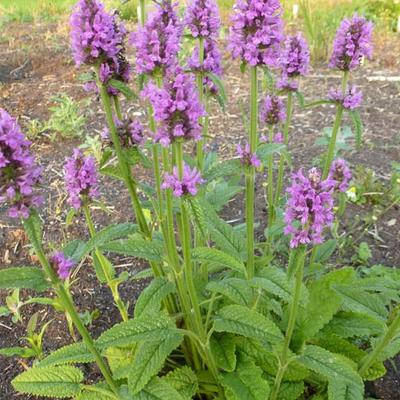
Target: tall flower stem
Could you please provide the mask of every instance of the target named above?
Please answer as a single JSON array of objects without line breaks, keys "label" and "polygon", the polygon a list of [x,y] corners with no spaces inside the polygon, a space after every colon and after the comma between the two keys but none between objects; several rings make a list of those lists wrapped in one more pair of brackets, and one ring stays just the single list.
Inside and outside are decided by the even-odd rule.
[{"label": "tall flower stem", "polygon": [[141,25],[144,25],[146,18],[145,0],[139,0],[139,21]]},{"label": "tall flower stem", "polygon": [[[106,282],[110,289],[115,303],[122,317],[123,321],[127,321],[129,318],[127,309],[119,294],[118,286],[112,282],[114,276],[110,276],[109,269],[105,263],[104,255],[102,254],[100,250],[96,248],[94,252],[94,257],[96,257],[98,262],[99,263]],[[93,222],[88,204],[85,204],[83,208],[84,213],[86,222],[91,236],[92,238],[96,233],[96,231]]]},{"label": "tall flower stem", "polygon": [[288,325],[280,358],[279,368],[275,380],[271,395],[270,400],[277,400],[283,377],[289,362],[289,352],[290,346],[298,313],[304,270],[304,264],[306,249],[304,245],[296,249],[292,250],[295,254],[294,266],[295,270],[295,287],[292,301],[290,305]]},{"label": "tall flower stem", "polygon": [[[268,157],[268,166],[267,164],[268,170],[267,172],[268,174],[267,178],[268,182],[267,192],[268,212],[268,226],[271,227],[273,223],[275,218],[274,195],[274,179],[273,160],[274,156],[272,152]],[[272,126],[269,130],[269,142],[273,144],[273,129]]]},{"label": "tall flower stem", "polygon": [[[255,168],[251,166],[246,176],[246,216],[247,238],[247,262],[248,278],[251,279],[254,275],[254,204],[255,198],[254,194],[255,188]],[[250,150],[251,153],[256,153],[258,140],[257,135],[258,102],[258,90],[257,69],[256,65],[250,69],[251,76],[250,107],[250,130],[249,134]]]},{"label": "tall flower stem", "polygon": [[102,356],[95,346],[92,337],[81,320],[77,312],[70,296],[46,257],[43,250],[40,239],[36,237],[36,227],[31,217],[23,222],[26,232],[27,232],[34,250],[45,273],[51,282],[52,285],[82,338],[89,351],[93,354],[95,361],[111,390],[118,396],[118,389],[113,379],[109,368]]},{"label": "tall flower stem", "polygon": [[[285,146],[288,146],[289,140],[289,133],[290,125],[293,113],[293,94],[291,91],[288,93],[287,104],[287,108],[286,119],[283,131],[284,141]],[[277,179],[275,198],[275,206],[278,206],[280,199],[283,186],[283,180],[285,164],[285,159],[283,155],[280,156]]]},{"label": "tall flower stem", "polygon": [[365,357],[360,361],[358,371],[361,376],[367,371],[376,360],[379,355],[380,355],[398,333],[400,328],[400,313],[398,310],[398,313],[394,320],[393,320],[384,336],[378,341],[373,351],[371,352]]},{"label": "tall flower stem", "polygon": [[[334,125],[332,130],[332,134],[330,140],[326,157],[325,162],[322,179],[326,179],[329,173],[332,162],[334,158],[337,138],[338,133],[340,129],[341,124],[344,112],[344,106],[338,103],[335,119]],[[344,95],[347,85],[349,78],[349,72],[345,71],[343,76],[342,83],[342,91]]]},{"label": "tall flower stem", "polygon": [[[197,86],[199,93],[199,100],[204,106],[204,93],[203,74],[202,69],[204,61],[204,41],[203,37],[199,37],[198,43],[199,47],[199,61],[200,69],[197,73],[196,80]],[[203,149],[205,141],[204,134],[204,118],[202,118],[203,134],[201,139],[197,143],[197,163],[200,173],[203,169],[204,159],[204,149]]]}]

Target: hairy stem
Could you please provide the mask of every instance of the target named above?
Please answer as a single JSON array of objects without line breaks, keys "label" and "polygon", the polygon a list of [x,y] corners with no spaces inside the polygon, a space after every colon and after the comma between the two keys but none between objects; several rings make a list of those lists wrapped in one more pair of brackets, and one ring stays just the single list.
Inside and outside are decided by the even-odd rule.
[{"label": "hairy stem", "polygon": [[[204,105],[204,90],[203,77],[203,73],[201,69],[203,65],[204,59],[204,41],[203,37],[199,37],[198,41],[199,49],[199,61],[200,69],[197,73],[196,79],[200,102]],[[205,143],[205,139],[204,137],[205,133],[205,129],[204,118],[202,118],[202,124],[203,128],[202,137],[197,143],[197,165],[201,173],[204,166],[204,150],[203,148]]]},{"label": "hairy stem", "polygon": [[289,318],[282,351],[280,358],[280,362],[278,372],[276,376],[273,389],[271,395],[270,400],[277,400],[283,377],[289,362],[289,351],[292,338],[297,317],[299,306],[303,277],[305,253],[306,249],[304,245],[302,247],[291,251],[296,251],[296,259],[294,260],[295,266],[295,287],[292,301],[290,305]]}]

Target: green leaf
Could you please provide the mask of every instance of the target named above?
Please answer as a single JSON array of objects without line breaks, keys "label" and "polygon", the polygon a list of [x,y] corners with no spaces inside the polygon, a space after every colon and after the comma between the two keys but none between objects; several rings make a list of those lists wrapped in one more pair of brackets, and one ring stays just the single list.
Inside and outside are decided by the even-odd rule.
[{"label": "green leaf", "polygon": [[32,210],[28,219],[23,221],[23,225],[26,232],[30,241],[35,248],[39,248],[41,246],[43,234],[42,229],[42,222],[39,216],[35,210]]},{"label": "green leaf", "polygon": [[63,248],[63,253],[64,253],[66,257],[73,259],[77,262],[79,262],[81,258],[81,253],[82,255],[84,251],[85,253],[86,244],[84,241],[77,239],[79,240],[74,240],[66,244]]},{"label": "green leaf", "polygon": [[362,143],[363,124],[359,113],[357,110],[354,110],[349,112],[350,115],[352,120],[355,132],[356,141],[357,147],[361,147]]},{"label": "green leaf", "polygon": [[240,305],[229,305],[221,309],[214,322],[214,329],[218,332],[227,332],[241,335],[243,336],[273,343],[277,343],[283,339],[283,335],[277,326],[263,315],[256,311]]},{"label": "green leaf", "polygon": [[110,280],[111,279],[115,278],[115,270],[111,262],[99,251],[95,251],[93,254],[93,264],[97,278],[101,283],[106,283],[107,280],[106,273]]},{"label": "green leaf", "polygon": [[113,346],[127,346],[142,340],[154,341],[161,337],[169,335],[169,334],[174,326],[170,318],[169,318],[163,313],[156,313],[158,314],[151,315],[147,314],[140,317],[116,324],[111,328],[106,331],[96,340],[96,344],[101,348],[105,348]]},{"label": "green leaf", "polygon": [[190,399],[197,393],[198,389],[198,380],[196,374],[188,366],[184,366],[184,367],[176,369],[170,372],[165,376],[161,380],[166,382],[172,387],[180,393],[184,399]]},{"label": "green leaf", "polygon": [[137,347],[137,343],[136,345],[131,345],[128,347],[123,348],[117,347],[110,347],[102,354],[106,357],[114,378],[118,380],[127,378],[129,374],[130,369],[133,362],[134,356]]},{"label": "green leaf", "polygon": [[253,362],[248,359],[241,359],[238,362],[237,369],[233,372],[227,373],[220,376],[220,381],[225,390],[225,396],[227,400],[266,400],[269,396],[270,388],[268,383],[262,376],[262,369],[256,366]]},{"label": "green leaf", "polygon": [[284,150],[285,150],[286,146],[284,144],[276,143],[267,143],[259,146],[257,150],[257,155],[261,161],[266,162],[270,156],[276,153],[279,154]]},{"label": "green leaf", "polygon": [[68,345],[62,347],[58,349],[50,354],[39,363],[38,366],[43,367],[61,365],[65,364],[82,363],[88,363],[96,361],[94,357],[83,342],[79,342]]},{"label": "green leaf", "polygon": [[202,262],[206,262],[215,265],[220,265],[224,266],[233,270],[244,274],[247,271],[243,263],[232,256],[222,251],[213,248],[205,247],[198,247],[193,250],[192,255],[193,260]]},{"label": "green leaf", "polygon": [[323,243],[323,244],[316,246],[316,251],[315,255],[314,262],[318,263],[322,263],[327,261],[333,253],[337,247],[337,240],[333,239],[330,239]]},{"label": "green leaf", "polygon": [[162,243],[154,240],[153,241],[147,240],[142,237],[138,235],[137,236],[124,240],[119,240],[110,242],[100,247],[102,251],[108,251],[129,256],[135,257],[142,258],[149,261],[161,262],[163,257],[163,247]]},{"label": "green leaf", "polygon": [[288,281],[287,274],[281,270],[273,266],[269,266],[261,271],[262,277],[258,277],[251,279],[250,284],[254,287],[264,289],[267,293],[276,296],[281,299],[288,303],[292,297],[292,293],[293,285]]},{"label": "green leaf", "polygon": [[347,311],[352,311],[358,313],[365,314],[375,318],[379,320],[385,321],[388,315],[388,311],[378,295],[369,293],[353,285],[333,285],[333,289],[342,297],[343,301],[343,309]]},{"label": "green leaf", "polygon": [[210,72],[206,72],[205,75],[209,78],[210,78],[213,83],[214,83],[218,90],[218,92],[223,102],[225,105],[227,100],[225,88],[223,83],[219,77],[217,75]]},{"label": "green leaf", "polygon": [[183,339],[183,335],[179,333],[175,333],[163,336],[160,336],[158,341],[145,341],[141,343],[135,355],[135,359],[130,370],[128,378],[128,386],[131,394],[136,394],[142,390],[151,379],[155,375],[161,370],[169,354],[180,345]]},{"label": "green leaf", "polygon": [[354,367],[349,360],[344,357],[334,353],[332,353],[320,347],[312,345],[306,345],[303,354],[298,359],[299,362],[312,371],[319,374],[328,380],[340,380],[349,383],[355,383],[362,382],[361,378],[356,371]]},{"label": "green leaf", "polygon": [[80,384],[83,379],[83,374],[78,368],[70,366],[63,366],[61,367],[53,367],[33,368],[29,369],[16,377],[12,382],[14,389],[19,392],[40,396],[44,396],[56,398],[65,398],[78,395],[80,391]]},{"label": "green leaf", "polygon": [[128,100],[135,99],[137,98],[137,96],[127,85],[120,81],[115,79],[110,79],[112,80],[108,81],[108,85],[120,91]]},{"label": "green leaf", "polygon": [[193,221],[196,225],[197,229],[200,231],[201,235],[205,238],[207,233],[207,229],[206,225],[205,216],[203,211],[196,197],[189,197],[188,200],[189,203]]},{"label": "green leaf", "polygon": [[185,400],[176,389],[170,385],[166,379],[155,377],[146,385],[144,389],[134,396],[133,396],[132,400]]},{"label": "green leaf", "polygon": [[209,183],[214,180],[219,178],[226,177],[237,174],[237,171],[240,169],[241,165],[239,160],[225,160],[225,161],[214,163],[204,174],[204,178],[208,184]]},{"label": "green leaf", "polygon": [[362,384],[358,384],[354,383],[344,382],[340,380],[331,380],[329,384],[328,391],[328,400],[364,400],[364,387]]},{"label": "green leaf", "polygon": [[11,357],[16,356],[24,358],[36,357],[36,353],[33,349],[26,347],[9,347],[7,348],[0,348],[0,355],[7,357]]},{"label": "green leaf", "polygon": [[303,382],[289,382],[285,381],[287,382],[283,382],[279,391],[278,398],[280,400],[295,400],[299,399],[301,395],[302,395],[305,389],[305,386]]},{"label": "green leaf", "polygon": [[143,290],[138,299],[135,306],[135,316],[137,317],[143,314],[156,312],[160,310],[161,304],[164,298],[175,291],[175,287],[173,283],[165,278],[157,277]]},{"label": "green leaf", "polygon": [[35,267],[9,267],[11,268],[0,269],[0,289],[33,289],[37,291],[43,291],[50,286],[48,282],[42,269]]},{"label": "green leaf", "polygon": [[223,370],[229,372],[235,371],[236,363],[236,347],[234,339],[231,335],[223,334],[215,334],[211,336],[210,345],[211,351],[213,354],[218,367]]},{"label": "green leaf", "polygon": [[322,332],[328,334],[335,334],[344,338],[376,336],[383,332],[385,325],[382,321],[376,319],[368,315],[351,312],[340,312],[334,316],[334,317],[324,328]]},{"label": "green leaf", "polygon": [[253,297],[253,291],[246,280],[235,278],[228,278],[218,281],[210,281],[206,287],[206,289],[212,292],[217,293],[221,293],[235,304],[239,304],[244,306],[248,306],[251,304]]}]

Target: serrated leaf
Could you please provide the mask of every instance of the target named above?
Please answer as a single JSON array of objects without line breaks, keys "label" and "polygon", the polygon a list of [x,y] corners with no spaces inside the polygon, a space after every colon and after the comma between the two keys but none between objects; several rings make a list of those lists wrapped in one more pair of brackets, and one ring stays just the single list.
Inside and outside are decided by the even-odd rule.
[{"label": "serrated leaf", "polygon": [[275,267],[270,266],[261,270],[262,277],[258,277],[251,279],[250,284],[254,287],[264,289],[267,293],[278,297],[286,302],[289,302],[292,296],[292,291],[293,285],[288,281],[287,276],[283,271]]},{"label": "serrated leaf", "polygon": [[83,342],[73,343],[74,344],[64,346],[56,350],[50,354],[39,363],[38,366],[43,367],[61,365],[65,364],[80,363],[88,363],[96,361],[94,357]]},{"label": "serrated leaf", "polygon": [[340,381],[341,380],[331,380],[329,384],[328,391],[328,400],[364,400],[364,387],[362,384],[358,384]]},{"label": "serrated leaf", "polygon": [[196,375],[188,366],[184,366],[184,367],[176,369],[170,372],[165,376],[161,380],[166,382],[172,387],[179,392],[184,399],[190,399],[197,393],[198,389],[198,380]]},{"label": "serrated leaf", "polygon": [[100,247],[102,251],[108,251],[129,256],[137,257],[142,258],[149,261],[160,262],[162,261],[163,253],[163,247],[162,243],[154,241],[149,241],[138,235],[133,238],[122,240],[122,239],[110,242]]},{"label": "serrated leaf", "polygon": [[144,389],[137,394],[133,396],[132,400],[184,400],[184,399],[177,390],[170,385],[166,380],[161,378],[155,377],[148,383]]},{"label": "serrated leaf", "polygon": [[45,290],[50,286],[42,269],[35,267],[11,267],[9,268],[0,269],[0,289],[33,289],[40,292]]},{"label": "serrated leaf", "polygon": [[241,167],[240,160],[226,160],[221,162],[216,163],[206,170],[204,174],[204,178],[208,184],[209,183],[217,178],[227,177],[231,175],[237,174],[237,172]]},{"label": "serrated leaf", "polygon": [[35,248],[41,247],[43,233],[42,230],[42,222],[36,210],[31,209],[29,218],[23,221],[23,225],[26,232],[30,241]]},{"label": "serrated leaf", "polygon": [[314,259],[314,262],[319,263],[321,263],[327,261],[333,253],[337,247],[337,240],[333,239],[332,239],[325,241],[323,244],[316,246],[316,251]]},{"label": "serrated leaf", "polygon": [[236,347],[234,339],[232,336],[224,334],[214,334],[211,338],[210,343],[210,347],[213,354],[218,367],[223,370],[229,372],[235,371],[236,363],[236,352],[235,354]]},{"label": "serrated leaf", "polygon": [[149,313],[153,313],[160,310],[161,304],[164,298],[175,291],[175,287],[173,283],[165,278],[157,277],[143,290],[138,299],[135,306],[135,316],[137,317],[143,314]]},{"label": "serrated leaf", "polygon": [[[94,267],[97,279],[102,283],[106,283],[109,280],[112,280],[115,276],[115,270],[112,264],[101,252],[97,250],[93,254],[93,267]],[[107,278],[108,275],[108,279]]]},{"label": "serrated leaf", "polygon": [[239,359],[236,370],[233,372],[224,374],[220,376],[220,381],[225,390],[225,396],[227,400],[264,400],[268,398],[270,390],[268,382],[262,376],[262,370],[251,361],[247,359]]},{"label": "serrated leaf", "polygon": [[206,76],[211,79],[212,82],[214,83],[218,90],[218,94],[220,95],[221,99],[223,102],[223,104],[226,104],[226,98],[227,100],[225,88],[223,83],[219,77],[217,75],[210,72],[206,72],[205,75]]},{"label": "serrated leaf", "polygon": [[283,382],[279,391],[278,398],[280,400],[296,400],[300,398],[300,397],[303,393],[305,389],[305,386],[303,382]]},{"label": "serrated leaf", "polygon": [[113,346],[127,346],[142,340],[155,341],[160,337],[169,335],[172,325],[171,319],[161,312],[153,315],[146,314],[141,317],[126,321],[115,325],[103,333],[95,342],[100,348],[105,348]]},{"label": "serrated leaf", "polygon": [[188,200],[190,207],[192,217],[197,228],[200,232],[203,237],[206,237],[207,230],[204,212],[203,211],[201,207],[196,198],[197,197],[189,197]]},{"label": "serrated leaf", "polygon": [[197,261],[210,263],[216,265],[222,265],[233,270],[241,273],[245,273],[246,269],[243,263],[230,255],[220,250],[214,248],[204,247],[198,247],[193,250],[192,255],[193,260]]},{"label": "serrated leaf", "polygon": [[344,382],[353,383],[362,382],[361,378],[355,370],[350,361],[345,359],[345,357],[330,352],[320,347],[312,345],[307,345],[304,349],[303,354],[298,359],[299,362],[312,371],[319,374],[328,380],[341,380]]},{"label": "serrated leaf", "polygon": [[382,333],[384,329],[385,324],[381,321],[367,315],[351,312],[341,312],[336,314],[332,320],[325,326],[322,332],[329,334],[335,334],[345,338],[374,336]]},{"label": "serrated leaf", "polygon": [[257,155],[260,160],[264,162],[266,162],[270,156],[276,153],[279,154],[283,151],[284,151],[286,147],[284,144],[276,143],[267,143],[259,146],[257,150]]},{"label": "serrated leaf", "polygon": [[86,243],[83,241],[78,239],[70,242],[65,245],[62,250],[65,256],[69,258],[73,259],[77,262],[79,262],[81,258],[81,253],[82,255],[84,251],[85,253]]},{"label": "serrated leaf", "polygon": [[112,79],[108,81],[108,85],[118,90],[129,100],[137,98],[137,95],[125,84],[121,81],[114,79]]},{"label": "serrated leaf", "polygon": [[220,310],[214,322],[214,329],[218,332],[226,332],[238,334],[243,336],[273,343],[276,343],[283,339],[283,335],[277,326],[270,320],[256,311],[240,305],[229,305]]},{"label": "serrated leaf", "polygon": [[109,347],[103,354],[107,359],[108,363],[113,375],[114,379],[118,380],[121,379],[125,379],[128,377],[131,366],[133,362],[135,350],[136,350],[137,344],[135,344],[128,347],[121,348],[119,347]]},{"label": "serrated leaf", "polygon": [[355,133],[357,147],[361,147],[362,143],[363,124],[359,113],[357,110],[356,110],[348,112],[350,115],[352,120]]},{"label": "serrated leaf", "polygon": [[78,368],[70,366],[64,366],[60,367],[54,367],[32,368],[22,373],[12,380],[12,384],[15,390],[19,392],[24,393],[55,398],[65,398],[77,395],[80,391],[80,384],[83,379],[83,374]]},{"label": "serrated leaf", "polygon": [[221,293],[235,304],[239,304],[245,306],[249,306],[253,298],[253,292],[247,281],[242,279],[234,278],[229,278],[218,281],[210,281],[206,287],[206,289],[212,292],[217,293]]},{"label": "serrated leaf", "polygon": [[36,357],[36,353],[33,349],[26,347],[8,347],[6,348],[0,348],[0,354],[1,356],[10,357],[16,356],[24,358]]},{"label": "serrated leaf", "polygon": [[141,343],[135,355],[135,359],[128,376],[128,386],[131,394],[138,394],[146,385],[162,368],[166,359],[172,351],[179,346],[183,339],[183,334],[175,333],[159,337],[159,340],[155,341],[145,341]]},{"label": "serrated leaf", "polygon": [[387,319],[388,311],[384,304],[381,300],[378,295],[368,293],[357,287],[354,287],[354,285],[333,285],[333,289],[343,298],[343,309],[347,311],[351,311],[363,314],[365,314],[383,321]]}]

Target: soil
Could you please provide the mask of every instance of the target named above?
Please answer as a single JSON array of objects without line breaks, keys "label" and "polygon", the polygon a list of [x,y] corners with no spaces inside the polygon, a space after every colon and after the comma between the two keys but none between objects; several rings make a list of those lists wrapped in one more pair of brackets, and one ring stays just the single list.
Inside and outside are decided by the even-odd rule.
[{"label": "soil", "polygon": [[[64,20],[57,24],[28,24],[12,23],[5,26],[0,37],[0,106],[18,118],[25,130],[33,118],[44,122],[49,116],[48,108],[53,104],[52,97],[64,92],[77,101],[88,98],[77,78],[79,73],[72,63]],[[400,54],[400,36],[388,38],[377,38],[376,58],[355,74],[353,82],[363,89],[364,101],[360,110],[365,128],[363,149],[346,151],[345,156],[352,166],[361,165],[372,168],[382,182],[388,182],[393,162],[399,162],[400,136],[398,125],[400,114],[400,82],[387,80],[388,77],[398,77],[400,59],[395,54]],[[45,242],[55,248],[61,242],[88,236],[80,215],[69,228],[64,223],[68,208],[63,188],[62,165],[65,158],[81,141],[58,138],[53,143],[45,135],[34,140],[33,149],[44,168],[44,188],[46,203],[41,215],[44,222]],[[229,102],[225,115],[217,106],[212,106],[211,123],[212,149],[227,157],[234,155],[236,144],[245,137],[242,121],[242,109],[247,114],[248,79],[241,77],[237,61],[233,64],[226,54],[225,63],[225,81]],[[310,166],[322,150],[313,144],[324,128],[332,125],[334,110],[328,106],[305,111],[296,105],[291,132],[291,152],[295,166]],[[64,316],[47,307],[34,305],[22,308],[23,321],[15,324],[10,317],[0,317],[0,348],[22,345],[26,323],[34,312],[40,312],[40,324],[52,320],[43,340],[45,353],[71,342]],[[80,311],[99,309],[99,316],[89,328],[95,337],[119,320],[108,289],[97,282],[90,262],[81,266],[78,279],[72,289],[74,300]],[[395,267],[400,266],[399,228],[400,224],[399,205],[394,205],[366,231],[361,228],[355,232],[354,241],[367,241],[373,253],[371,265],[379,263]],[[31,264],[37,262],[30,254],[27,240],[21,228],[0,209],[0,268]],[[94,219],[98,228],[113,222],[130,221],[129,200],[125,190],[119,182],[103,178],[102,197],[110,208],[109,215],[101,210],[95,210]],[[303,80],[302,89],[308,100],[317,99],[325,95],[330,86],[339,84],[340,76],[327,69],[324,64],[313,67],[308,77]],[[400,356],[387,364],[388,375],[369,386],[370,395],[383,400],[399,400]],[[29,399],[35,397],[16,395],[9,382],[30,363],[25,360],[0,357],[0,400]],[[104,116],[97,100],[90,96],[92,102],[84,108],[87,121],[85,135],[96,135],[104,128]],[[355,220],[371,212],[371,206],[350,205],[347,210],[342,229],[350,228]],[[129,300],[132,308],[146,282],[130,282],[121,286],[123,300]],[[112,260],[119,270],[127,270],[132,275],[146,266],[134,258],[116,258]],[[242,222],[245,218],[241,200],[239,196],[224,211],[224,217]],[[266,220],[263,178],[258,177],[256,215],[259,221]],[[139,169],[134,172],[142,179],[149,180],[148,172]],[[129,112],[139,110],[138,104],[129,103]],[[21,290],[21,298],[26,299],[34,293]],[[7,292],[0,290],[0,304],[4,303]],[[261,238],[264,231],[260,228],[257,234]],[[97,371],[91,371],[94,378]]]}]

